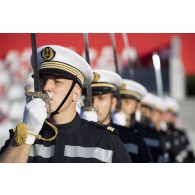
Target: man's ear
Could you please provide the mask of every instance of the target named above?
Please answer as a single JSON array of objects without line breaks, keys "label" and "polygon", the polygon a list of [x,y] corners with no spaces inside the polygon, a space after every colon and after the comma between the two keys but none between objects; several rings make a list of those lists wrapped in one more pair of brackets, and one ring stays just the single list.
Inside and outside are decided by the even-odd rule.
[{"label": "man's ear", "polygon": [[112,98],[112,103],[111,110],[113,113],[116,109],[117,103],[117,98],[115,97]]},{"label": "man's ear", "polygon": [[78,101],[81,95],[82,91],[78,84],[76,84],[74,88],[73,99],[72,99],[74,103],[75,101],[76,103],[77,99]]}]

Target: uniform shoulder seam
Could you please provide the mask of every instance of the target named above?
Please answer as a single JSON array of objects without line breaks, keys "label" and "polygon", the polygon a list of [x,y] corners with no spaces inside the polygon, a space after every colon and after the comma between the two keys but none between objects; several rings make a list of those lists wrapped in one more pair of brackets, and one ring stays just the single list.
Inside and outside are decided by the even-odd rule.
[{"label": "uniform shoulder seam", "polygon": [[112,132],[110,133],[117,134],[118,136],[118,134],[117,130],[113,127],[109,125],[105,125],[97,122],[90,121],[91,124],[104,130],[105,131]]}]

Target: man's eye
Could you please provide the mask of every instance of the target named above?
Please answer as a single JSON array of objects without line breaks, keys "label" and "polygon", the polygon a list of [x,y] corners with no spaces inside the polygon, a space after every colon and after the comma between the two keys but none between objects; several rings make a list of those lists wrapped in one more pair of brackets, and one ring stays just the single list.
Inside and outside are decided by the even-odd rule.
[{"label": "man's eye", "polygon": [[60,80],[55,80],[56,83],[64,83]]}]

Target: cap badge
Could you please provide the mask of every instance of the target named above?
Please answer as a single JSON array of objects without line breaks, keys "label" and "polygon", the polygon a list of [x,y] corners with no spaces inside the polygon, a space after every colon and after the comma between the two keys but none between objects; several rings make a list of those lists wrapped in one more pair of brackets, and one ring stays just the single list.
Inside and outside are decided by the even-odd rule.
[{"label": "cap badge", "polygon": [[93,82],[97,82],[100,78],[100,75],[98,73],[94,72],[93,73]]},{"label": "cap badge", "polygon": [[126,84],[124,83],[120,86],[120,90],[126,90]]},{"label": "cap badge", "polygon": [[52,60],[55,56],[56,52],[50,47],[45,47],[41,52],[41,54],[42,58],[46,61],[48,61]]}]

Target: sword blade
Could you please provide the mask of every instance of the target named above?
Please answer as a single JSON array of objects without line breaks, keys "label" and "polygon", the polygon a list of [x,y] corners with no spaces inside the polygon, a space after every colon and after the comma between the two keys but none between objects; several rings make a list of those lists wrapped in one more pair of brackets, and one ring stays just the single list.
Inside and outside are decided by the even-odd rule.
[{"label": "sword blade", "polygon": [[112,44],[113,53],[115,65],[116,74],[117,72],[120,76],[119,69],[118,60],[116,48],[116,44],[115,37],[114,33],[110,33],[110,36]]},{"label": "sword blade", "polygon": [[[89,109],[93,108],[92,107],[92,93],[91,84],[88,84],[86,87],[86,94],[87,92],[86,97],[86,99],[85,106]],[[89,49],[88,34],[86,33],[84,33],[84,39],[85,55],[86,61],[87,61],[89,65],[91,65],[90,60]]]},{"label": "sword blade", "polygon": [[124,44],[124,48],[126,49],[127,53],[127,57],[129,69],[130,76],[133,81],[134,79],[134,70],[130,59],[131,59],[129,51],[130,47],[129,46],[129,42],[128,38],[127,33],[122,33],[123,42]]},{"label": "sword blade", "polygon": [[161,68],[160,59],[158,55],[159,54],[154,53],[152,57],[154,67],[155,73],[156,83],[158,96],[163,97],[163,86],[162,77]]},{"label": "sword blade", "polygon": [[32,54],[32,63],[34,78],[34,91],[36,92],[40,92],[39,79],[39,72],[37,60],[37,54],[36,39],[36,35],[35,33],[31,33],[31,38]]}]

